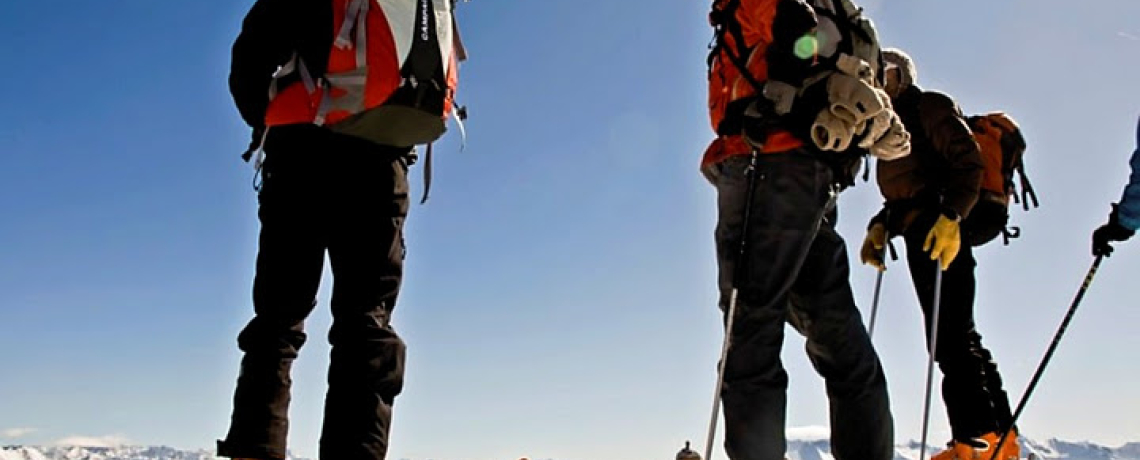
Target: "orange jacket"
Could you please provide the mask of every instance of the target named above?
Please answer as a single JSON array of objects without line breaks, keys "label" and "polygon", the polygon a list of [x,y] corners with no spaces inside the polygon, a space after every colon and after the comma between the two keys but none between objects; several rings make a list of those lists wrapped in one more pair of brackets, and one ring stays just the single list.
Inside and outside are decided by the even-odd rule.
[{"label": "orange jacket", "polygon": [[[750,80],[742,76],[738,65],[732,61],[732,53],[744,62],[756,83],[768,80],[771,64],[788,67],[791,73],[804,64],[782,59],[784,55],[790,56],[795,41],[786,37],[798,37],[810,31],[815,25],[811,9],[803,0],[717,0],[714,7],[719,10],[734,2],[740,2],[729,21],[739,24],[739,34],[744,44],[738,43],[737,33],[724,33],[723,46],[717,48],[710,59],[708,104],[712,129],[716,132],[726,118],[730,102],[756,95],[756,90]],[[732,155],[749,153],[751,149],[738,134],[719,134],[702,158],[702,166],[718,162]],[[769,135],[762,151],[766,153],[784,152],[802,146],[804,142],[785,130],[776,130]]]}]

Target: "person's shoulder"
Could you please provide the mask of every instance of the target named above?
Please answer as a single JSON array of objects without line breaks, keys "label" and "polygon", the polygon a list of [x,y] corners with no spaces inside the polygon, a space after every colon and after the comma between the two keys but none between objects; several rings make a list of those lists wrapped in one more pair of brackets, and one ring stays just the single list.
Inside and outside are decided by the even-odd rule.
[{"label": "person's shoulder", "polygon": [[919,110],[923,115],[923,117],[932,122],[939,122],[948,118],[958,118],[964,121],[966,117],[957,102],[949,95],[942,92],[930,90],[924,90],[918,101]]},{"label": "person's shoulder", "polygon": [[923,90],[920,99],[920,104],[923,110],[945,110],[958,111],[958,104],[950,95],[936,90]]}]

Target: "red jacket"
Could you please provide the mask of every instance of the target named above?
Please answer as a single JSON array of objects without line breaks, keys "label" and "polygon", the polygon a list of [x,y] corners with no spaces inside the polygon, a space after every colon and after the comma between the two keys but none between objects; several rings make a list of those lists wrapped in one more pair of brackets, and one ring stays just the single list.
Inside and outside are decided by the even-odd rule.
[{"label": "red jacket", "polygon": [[[802,0],[718,0],[713,6],[718,12],[736,2],[735,9],[725,22],[731,25],[723,35],[722,45],[715,48],[710,58],[708,98],[711,126],[718,135],[706,152],[702,160],[702,166],[718,162],[732,155],[749,153],[751,149],[737,133],[720,133],[722,124],[726,119],[734,116],[730,103],[757,94],[753,82],[763,82],[773,77],[794,85],[806,74],[813,62],[794,57],[795,41],[814,29],[816,22],[812,8]],[[803,141],[784,130],[776,130],[770,134],[764,144],[763,153],[783,152],[803,146]],[[740,73],[740,64],[745,65],[752,77],[751,81]]]}]

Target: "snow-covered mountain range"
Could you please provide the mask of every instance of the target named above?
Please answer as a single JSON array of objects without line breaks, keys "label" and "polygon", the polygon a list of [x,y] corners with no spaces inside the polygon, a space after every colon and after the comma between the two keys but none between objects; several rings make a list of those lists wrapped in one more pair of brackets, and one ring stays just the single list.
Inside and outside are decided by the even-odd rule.
[{"label": "snow-covered mountain range", "polygon": [[0,460],[216,460],[213,450],[182,450],[164,446],[130,446],[108,447],[57,446],[49,447],[22,446],[6,446],[0,449]]},{"label": "snow-covered mountain range", "polygon": [[[91,447],[67,446],[39,447],[33,446],[5,446],[0,449],[0,460],[218,460],[211,450],[183,450],[162,446],[149,446]],[[1140,460],[1140,442],[1129,443],[1119,447],[1109,447],[1087,442],[1070,442],[1053,439],[1044,442],[1022,439],[1022,453],[1027,456],[1032,453],[1038,460]],[[833,460],[827,440],[817,439],[789,440],[788,460]],[[919,460],[919,443],[913,442],[896,447],[895,460]],[[940,450],[940,446],[927,446],[927,457]],[[670,460],[646,458],[628,460]],[[718,454],[718,458],[723,458],[723,454]]]}]

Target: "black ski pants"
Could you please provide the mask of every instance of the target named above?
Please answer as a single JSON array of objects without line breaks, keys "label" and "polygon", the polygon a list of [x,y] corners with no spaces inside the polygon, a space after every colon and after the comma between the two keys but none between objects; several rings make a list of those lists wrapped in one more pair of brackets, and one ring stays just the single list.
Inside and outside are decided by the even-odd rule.
[{"label": "black ski pants", "polygon": [[[735,278],[739,291],[724,372],[723,396],[726,431],[724,444],[731,460],[784,460],[786,448],[785,428],[787,376],[780,359],[786,322],[807,338],[806,352],[817,372],[825,379],[830,408],[831,444],[836,460],[889,460],[893,458],[893,420],[890,412],[887,383],[876,353],[865,330],[850,287],[848,261],[844,241],[835,230],[835,216],[829,196],[834,189],[834,170],[806,151],[759,155],[747,234],[743,234],[745,208],[748,195],[748,156],[735,156],[703,170],[718,192],[718,221],[715,234],[722,308],[727,313]],[[747,250],[739,268],[737,262],[741,239],[747,239]]]},{"label": "black ski pants", "polygon": [[327,252],[334,280],[330,305],[333,319],[328,335],[331,347],[320,454],[321,459],[350,460],[385,459],[393,403],[403,386],[405,345],[389,323],[402,278],[404,251],[402,231],[408,208],[406,149],[386,147],[310,125],[292,125],[272,128],[267,139],[259,201],[260,236],[253,292],[254,317],[238,336],[238,347],[243,351],[228,435],[217,447],[220,457],[285,458],[291,385],[290,368],[306,340],[303,324],[314,308]]},{"label": "black ski pants", "polygon": [[[976,262],[970,245],[965,243],[970,235],[963,235],[963,245],[958,255],[943,273],[938,323],[938,339],[935,345],[935,359],[943,375],[942,394],[954,438],[962,442],[989,432],[998,432],[1009,428],[1012,417],[1009,401],[992,354],[982,344],[974,319],[974,305],[976,290],[975,272]],[[929,253],[923,250],[926,237],[939,215],[935,206],[921,210],[904,232],[908,266],[925,320],[927,344],[931,333],[935,286],[938,262],[930,259]]]}]

